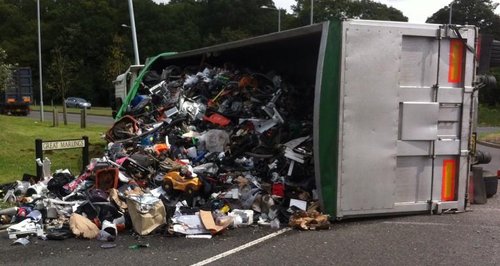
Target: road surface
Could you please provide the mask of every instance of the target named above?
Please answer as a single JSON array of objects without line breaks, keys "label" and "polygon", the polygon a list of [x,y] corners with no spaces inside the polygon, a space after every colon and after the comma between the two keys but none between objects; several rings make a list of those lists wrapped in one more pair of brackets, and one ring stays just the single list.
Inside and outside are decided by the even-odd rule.
[{"label": "road surface", "polygon": [[[61,241],[47,241],[31,238],[31,243],[26,246],[11,246],[12,241],[7,238],[6,232],[0,232],[0,252],[1,264],[8,265],[179,265],[204,265],[209,262],[215,265],[385,265],[500,265],[500,199],[496,194],[486,205],[471,205],[466,213],[435,215],[425,214],[406,216],[357,219],[335,222],[329,231],[307,232],[292,230],[279,231],[266,227],[249,227],[229,230],[210,239],[190,239],[160,235],[141,237],[132,235],[128,232],[120,234],[115,242],[117,246],[111,249],[101,249],[102,242],[95,240],[70,239]],[[493,153],[493,170],[500,161],[500,150],[483,147]],[[138,243],[149,243],[150,248],[132,249],[128,247]]]},{"label": "road surface", "polygon": [[[210,239],[187,239],[183,237],[168,237],[164,235],[155,235],[144,237],[136,237],[126,233],[121,234],[115,242],[117,246],[112,249],[101,249],[102,242],[91,240],[71,239],[60,241],[45,241],[32,238],[32,242],[26,246],[11,246],[6,233],[0,233],[0,256],[4,265],[190,265],[204,261],[213,261],[212,265],[412,265],[500,265],[500,201],[498,196],[493,196],[486,205],[472,205],[466,213],[435,215],[426,214],[407,216],[363,219],[335,222],[329,231],[307,232],[292,230],[282,233],[249,247],[245,245],[277,231],[266,227],[249,227],[230,230]],[[149,248],[129,249],[129,246],[138,243],[149,243]]]},{"label": "road surface", "polygon": [[[113,125],[114,119],[111,117],[103,116],[87,115],[87,124],[109,125],[109,126]],[[80,114],[67,114],[68,120],[68,122],[73,123],[80,123]],[[29,117],[33,118],[34,119],[40,119],[40,112],[38,111],[31,111],[29,115]],[[44,112],[44,117],[45,121],[52,121],[53,117],[53,116],[52,112]],[[62,113],[59,113],[59,123],[62,124],[63,122],[63,117]]]}]

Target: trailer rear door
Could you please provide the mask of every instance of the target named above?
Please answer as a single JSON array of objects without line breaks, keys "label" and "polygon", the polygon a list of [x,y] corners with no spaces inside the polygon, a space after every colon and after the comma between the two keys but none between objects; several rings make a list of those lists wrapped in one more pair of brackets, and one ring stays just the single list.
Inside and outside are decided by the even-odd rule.
[{"label": "trailer rear door", "polygon": [[472,84],[474,76],[474,47],[476,32],[473,27],[465,27],[455,31],[445,26],[427,24],[423,25],[403,23],[359,21],[344,22],[343,35],[341,101],[339,165],[339,178],[337,206],[337,217],[450,209],[464,210],[468,162],[468,147]]}]

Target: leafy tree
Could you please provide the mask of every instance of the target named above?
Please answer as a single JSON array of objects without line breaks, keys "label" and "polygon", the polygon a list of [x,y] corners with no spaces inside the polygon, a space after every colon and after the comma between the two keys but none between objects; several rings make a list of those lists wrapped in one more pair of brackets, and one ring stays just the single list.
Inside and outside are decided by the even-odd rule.
[{"label": "leafy tree", "polygon": [[[474,25],[480,28],[480,32],[493,34],[496,39],[500,39],[500,17],[493,12],[499,4],[495,3],[491,0],[455,0],[450,3],[452,6],[452,23],[462,25]],[[427,19],[427,23],[447,24],[449,21],[450,4],[440,9]]]},{"label": "leafy tree", "polygon": [[[134,5],[136,16],[136,26],[138,34],[138,40],[139,52],[141,56],[141,62],[144,62],[146,57],[155,55],[164,52],[189,50],[198,47],[201,40],[199,32],[199,25],[201,4],[196,1],[184,1],[172,1],[168,4],[158,5],[144,1],[140,1]],[[130,32],[126,31],[126,36],[129,46],[127,46],[132,57],[131,37]],[[129,18],[127,14],[126,19]]]},{"label": "leafy tree", "polygon": [[16,62],[21,66],[31,66],[32,62],[38,62],[37,44],[36,11],[36,1],[14,1],[0,0],[0,46],[8,53],[10,62]]},{"label": "leafy tree", "polygon": [[109,48],[107,59],[105,65],[105,69],[104,78],[107,80],[112,80],[125,71],[132,62],[126,57],[124,48],[125,38],[121,35],[115,33],[113,36],[113,41]]},{"label": "leafy tree", "polygon": [[[500,17],[493,12],[499,4],[489,0],[455,0],[450,3],[452,6],[452,23],[462,25],[474,25],[479,27],[480,33],[492,34],[496,40],[500,40]],[[496,88],[484,89],[480,90],[479,97],[480,102],[490,105],[494,105],[500,102],[500,89],[498,84]],[[440,9],[425,21],[431,23],[447,24],[449,21],[449,16],[450,6],[449,5]],[[500,68],[491,69],[491,73],[499,80],[500,76]]]},{"label": "leafy tree", "polygon": [[408,18],[399,10],[395,8],[379,3],[369,0],[360,0],[362,1],[352,2],[349,10],[347,12],[348,17],[356,17],[361,19],[378,20],[401,21],[408,22]]},{"label": "leafy tree", "polygon": [[237,40],[243,38],[260,35],[267,33],[276,31],[277,13],[272,10],[260,8],[263,6],[274,8],[273,1],[269,0],[201,0],[201,15],[200,33],[203,41],[202,46],[218,43]]},{"label": "leafy tree", "polygon": [[[383,4],[368,0],[353,1],[347,0],[314,0],[314,22],[324,21],[334,19],[353,18],[377,20],[408,21],[408,18],[404,16],[402,12],[392,7],[389,7]],[[311,0],[297,0],[296,5],[292,6],[292,9],[297,16],[296,26],[309,24],[310,20]]]},{"label": "leafy tree", "polygon": [[[456,0],[450,3],[453,4],[452,9],[452,23],[457,24],[466,25],[466,24],[478,26],[481,33],[492,34],[495,39],[500,39],[500,17],[494,13],[494,11],[498,5],[490,0],[478,0],[474,1],[470,0]],[[490,105],[496,105],[500,100],[500,91],[497,84],[497,88],[480,89],[479,98],[480,102]],[[427,21],[433,23],[448,23],[450,6],[445,6],[432,15]],[[498,81],[500,77],[500,69],[498,68],[491,69],[491,74],[495,76]]]},{"label": "leafy tree", "polygon": [[[61,47],[65,56],[76,65],[77,71],[71,74],[74,81],[68,89],[68,95],[84,97],[96,105],[109,105],[108,89],[111,85],[111,80],[105,79],[107,56],[112,45],[114,32],[123,30],[121,27],[119,10],[123,10],[123,17],[128,17],[128,11],[123,1],[98,0],[70,1],[54,0],[56,1],[46,1],[45,6],[46,13],[42,21],[46,24],[44,38],[42,35],[44,45],[52,48],[57,46]],[[43,52],[48,58],[44,62],[51,62],[50,52]],[[51,75],[46,81],[50,83]]]},{"label": "leafy tree", "polygon": [[66,97],[68,90],[71,86],[75,79],[74,77],[76,72],[78,68],[78,64],[74,61],[69,59],[67,53],[64,53],[64,49],[57,45],[51,52],[52,57],[52,61],[48,69],[50,81],[47,86],[49,91],[54,96],[62,98],[63,108],[63,116],[64,124],[67,125],[67,112],[65,103]]},{"label": "leafy tree", "polygon": [[[124,36],[117,33],[113,34],[113,41],[109,48],[108,55],[105,64],[105,71],[101,74],[103,74],[103,80],[108,81],[113,81],[119,75],[125,71],[131,64],[131,60],[126,56],[125,51],[125,43],[128,39],[126,41]],[[110,82],[106,88],[107,94],[110,100],[113,99],[114,92],[113,91],[113,87]]]},{"label": "leafy tree", "polygon": [[51,53],[53,59],[48,69],[50,80],[48,84],[48,89],[57,97],[61,97],[63,101],[65,100],[68,90],[74,81],[75,74],[78,68],[78,64],[74,61],[70,60],[67,54],[63,52],[63,50],[60,46],[56,46]]},{"label": "leafy tree", "polygon": [[47,88],[53,99],[64,101],[68,93],[74,94],[74,91],[70,88],[74,88],[76,84],[75,82],[78,78],[79,71],[83,66],[83,59],[77,56],[77,52],[74,48],[82,32],[81,25],[74,23],[63,27],[60,31],[59,35],[56,39],[50,40],[53,47],[50,52],[49,63],[47,70],[48,74],[47,81]]},{"label": "leafy tree", "polygon": [[[64,95],[81,96],[88,99],[95,105],[109,105],[109,92],[116,73],[125,69],[133,57],[133,52],[130,31],[120,26],[130,22],[127,0],[82,0],[78,1],[56,0],[40,0],[42,47],[42,66],[44,74],[44,81],[53,95],[46,93],[45,97],[54,97],[61,99],[61,83],[64,88]],[[146,57],[169,51],[183,51],[223,42],[231,41],[276,31],[276,23],[277,13],[272,10],[259,8],[263,5],[274,7],[273,0],[173,0],[166,4],[157,5],[151,0],[134,0],[135,17],[141,62],[145,62]],[[4,48],[9,55],[8,59],[34,69],[38,69],[36,0],[0,0],[0,46]],[[63,84],[57,70],[65,69],[68,80]],[[38,82],[38,71],[33,71],[34,83]],[[282,21],[291,20],[282,11]],[[287,28],[284,22],[282,28]]]},{"label": "leafy tree", "polygon": [[6,84],[11,77],[12,73],[12,69],[16,66],[7,62],[7,54],[5,50],[0,47],[0,92],[2,92],[5,88]]},{"label": "leafy tree", "polygon": [[[122,72],[133,58],[133,51],[130,31],[120,26],[129,23],[128,1],[118,0],[40,0],[42,45],[42,58],[44,81],[52,90],[53,96],[48,93],[44,97],[62,97],[60,90],[64,87],[64,95],[80,96],[89,100],[95,105],[110,105],[109,91],[118,72]],[[140,58],[141,62],[145,62],[146,57],[169,51],[183,51],[224,42],[232,41],[277,31],[277,11],[260,7],[265,6],[275,9],[274,0],[172,0],[167,4],[156,4],[151,0],[134,0],[135,17]],[[38,69],[36,0],[0,0],[0,47],[4,48],[9,55],[9,60],[34,69]],[[334,17],[333,8],[339,9],[349,16],[355,16],[372,19],[379,17],[383,19],[399,19],[404,18],[400,12],[366,0],[361,1],[358,5],[365,4],[366,8],[360,11],[355,4],[350,4],[346,0],[316,0],[315,9],[318,21]],[[299,0],[301,13],[288,15],[281,9],[281,29],[286,30],[292,27],[307,24],[293,22],[300,19],[308,20],[307,5],[311,0]],[[65,70],[66,82],[61,81],[61,68]],[[34,83],[38,82],[38,71],[33,71]],[[345,3],[350,5],[348,9],[341,9]]]}]

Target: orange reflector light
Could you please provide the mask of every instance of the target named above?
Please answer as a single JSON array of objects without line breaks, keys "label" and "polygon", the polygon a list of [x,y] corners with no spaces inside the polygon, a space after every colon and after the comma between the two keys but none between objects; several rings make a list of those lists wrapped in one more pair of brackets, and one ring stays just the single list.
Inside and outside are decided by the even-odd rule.
[{"label": "orange reflector light", "polygon": [[454,160],[444,160],[443,162],[442,179],[442,185],[441,200],[444,201],[451,201],[455,200],[455,195],[456,173],[456,161]]},{"label": "orange reflector light", "polygon": [[31,98],[28,96],[23,96],[23,102],[27,103],[31,102]]},{"label": "orange reflector light", "polygon": [[462,41],[458,39],[452,39],[450,42],[449,68],[448,78],[448,82],[453,83],[458,83],[462,82],[463,55],[464,51],[464,45]]},{"label": "orange reflector light", "polygon": [[15,103],[16,101],[16,99],[14,98],[8,98],[7,101],[7,103]]}]

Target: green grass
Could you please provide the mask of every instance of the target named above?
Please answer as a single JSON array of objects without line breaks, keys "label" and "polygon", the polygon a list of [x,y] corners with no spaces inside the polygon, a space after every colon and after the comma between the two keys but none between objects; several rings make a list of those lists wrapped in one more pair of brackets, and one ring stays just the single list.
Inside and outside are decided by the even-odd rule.
[{"label": "green grass", "polygon": [[[0,133],[0,184],[22,179],[23,173],[36,174],[35,161],[35,139],[40,138],[44,140],[78,139],[85,135],[89,137],[90,147],[90,158],[102,156],[104,150],[105,142],[100,136],[109,128],[105,126],[89,126],[85,129],[81,129],[78,124],[70,124],[66,126],[52,127],[50,122],[41,123],[30,118],[22,117],[16,117],[0,115],[0,124],[2,125]],[[58,169],[63,169],[68,168],[74,174],[78,174],[81,168],[81,149],[66,149],[68,150],[44,151],[44,156],[49,158],[52,163],[51,171],[53,172]]]},{"label": "green grass", "polygon": [[492,127],[496,126],[500,126],[500,106],[491,107],[484,105],[480,105],[479,110],[479,114],[478,118],[479,122],[479,126],[490,126]]},{"label": "green grass", "polygon": [[[488,106],[480,103],[479,110],[478,120],[479,120],[478,126],[483,127],[496,127],[500,126],[500,106]],[[478,140],[494,143],[500,144],[500,130],[499,132],[481,133],[478,136]]]},{"label": "green grass", "polygon": [[500,144],[500,130],[499,132],[485,133],[480,133],[478,137],[478,138],[480,141],[484,141],[492,143]]},{"label": "green grass", "polygon": [[[92,107],[91,109],[87,109],[87,114],[90,115],[107,116],[111,117],[112,115],[112,111],[110,107]],[[70,113],[75,113],[80,114],[81,110],[80,108],[67,108],[67,112]],[[53,111],[53,107],[49,105],[44,105],[44,111],[52,112]],[[62,105],[56,105],[54,106],[60,114],[61,112],[62,114],[63,109]],[[31,110],[38,111],[40,110],[40,106],[30,105]]]}]

